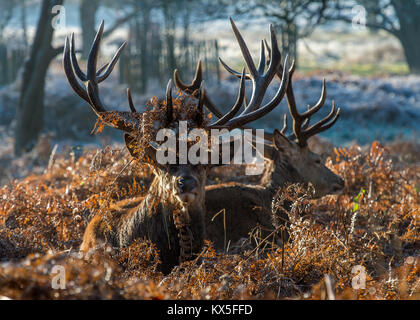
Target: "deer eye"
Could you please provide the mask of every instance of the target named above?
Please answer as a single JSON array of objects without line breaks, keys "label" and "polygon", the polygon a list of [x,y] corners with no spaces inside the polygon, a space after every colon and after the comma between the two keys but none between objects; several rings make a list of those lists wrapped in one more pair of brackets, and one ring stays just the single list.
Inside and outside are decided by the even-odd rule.
[{"label": "deer eye", "polygon": [[316,159],[315,162],[317,164],[321,164],[321,160],[320,159]]}]

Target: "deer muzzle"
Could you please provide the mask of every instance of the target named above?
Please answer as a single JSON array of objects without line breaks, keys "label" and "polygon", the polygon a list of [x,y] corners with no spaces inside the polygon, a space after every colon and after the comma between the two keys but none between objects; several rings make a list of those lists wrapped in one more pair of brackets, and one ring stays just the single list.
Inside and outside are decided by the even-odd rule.
[{"label": "deer muzzle", "polygon": [[177,180],[177,185],[180,199],[184,202],[189,203],[190,203],[194,201],[198,194],[198,187],[199,185],[197,179],[192,176],[185,176]]}]

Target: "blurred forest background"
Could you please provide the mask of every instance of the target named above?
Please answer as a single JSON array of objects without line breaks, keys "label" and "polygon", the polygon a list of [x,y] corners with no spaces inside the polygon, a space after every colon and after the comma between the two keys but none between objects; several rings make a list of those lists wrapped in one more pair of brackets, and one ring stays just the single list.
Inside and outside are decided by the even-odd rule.
[{"label": "blurred forest background", "polygon": [[[352,299],[420,299],[420,4],[419,0],[18,0],[0,0],[0,299],[247,299],[251,298]],[[268,211],[276,227],[272,238],[262,239],[258,226],[236,244],[228,244],[228,253],[215,252],[209,242],[196,260],[184,263],[166,276],[157,271],[158,257],[150,243],[137,239],[128,247],[82,256],[78,252],[86,226],[95,214],[104,212],[120,200],[147,195],[152,177],[150,169],[130,157],[119,130],[107,128],[98,135],[90,134],[97,119],[88,104],[73,92],[64,74],[62,62],[65,38],[74,33],[77,58],[83,70],[96,30],[104,19],[105,28],[98,65],[108,62],[123,42],[128,42],[111,76],[99,85],[101,100],[109,110],[129,111],[125,88],[130,88],[137,111],[141,111],[151,97],[163,98],[166,85],[176,67],[185,83],[191,82],[198,59],[202,59],[206,91],[221,110],[232,106],[238,90],[238,80],[226,72],[218,61],[218,56],[237,70],[245,65],[229,22],[229,16],[235,20],[254,58],[258,60],[261,40],[269,37],[269,23],[273,24],[284,60],[286,54],[297,62],[293,85],[297,106],[302,111],[319,100],[324,77],[328,94],[324,106],[311,120],[313,124],[329,112],[333,101],[342,110],[335,126],[308,140],[309,149],[322,156],[326,166],[345,180],[342,193],[312,199],[311,191],[298,184],[279,186]],[[222,166],[209,173],[207,183],[236,182],[255,184],[261,176],[246,176],[244,166]],[[269,131],[283,127],[283,114],[290,114],[285,100],[277,108],[252,125]],[[66,290],[57,289],[54,284],[57,266],[65,269]],[[272,99],[278,87],[277,79],[267,90],[266,99]],[[225,220],[225,209],[211,219],[210,223],[216,218]],[[290,238],[285,242],[283,230],[288,230]],[[306,158],[306,147],[298,158]]]},{"label": "blurred forest background", "polygon": [[[61,62],[65,37],[74,32],[79,59],[85,61],[100,20],[105,20],[105,32],[101,55],[102,62],[108,61],[123,41],[129,41],[113,74],[100,87],[104,102],[111,109],[128,110],[124,89],[130,87],[139,111],[152,96],[162,97],[167,80],[172,77],[174,69],[178,68],[184,81],[192,79],[198,58],[203,60],[206,87],[218,105],[228,107],[235,98],[238,83],[218,63],[219,56],[236,68],[245,65],[227,19],[231,16],[237,23],[254,56],[257,58],[261,39],[268,37],[268,24],[273,23],[284,56],[288,55],[297,61],[297,72],[294,78],[294,88],[298,104],[302,109],[318,100],[324,76],[327,80],[327,105],[333,100],[342,110],[342,116],[333,129],[322,134],[322,138],[335,145],[369,144],[375,140],[386,142],[408,140],[417,143],[419,139],[420,107],[420,0],[234,0],[122,0],[117,2],[105,0],[0,0],[0,166],[1,180],[24,175],[23,163],[47,163],[52,152],[69,152],[74,156],[90,145],[103,146],[122,141],[120,133],[108,128],[98,137],[89,134],[96,120],[88,105],[73,93],[65,78]],[[283,113],[288,111],[284,100],[277,110],[257,124],[268,130],[280,127]]]}]

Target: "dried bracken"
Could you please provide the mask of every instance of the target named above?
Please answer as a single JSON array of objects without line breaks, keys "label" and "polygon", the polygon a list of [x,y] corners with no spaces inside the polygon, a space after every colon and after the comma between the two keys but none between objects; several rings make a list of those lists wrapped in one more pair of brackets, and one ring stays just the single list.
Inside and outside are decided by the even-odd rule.
[{"label": "dried bracken", "polygon": [[[330,297],[327,290],[334,290],[335,299],[420,299],[419,218],[420,211],[418,166],[401,162],[384,147],[374,142],[368,151],[355,146],[349,149],[336,149],[334,157],[327,159],[327,165],[347,181],[343,194],[311,200],[311,188],[291,184],[280,190],[273,204],[273,211],[278,215],[285,202],[291,203],[291,210],[286,212],[289,221],[286,225],[289,236],[288,241],[278,241],[268,249],[258,237],[250,238],[254,243],[253,249],[238,246],[237,253],[229,255],[216,253],[208,241],[197,259],[183,263],[166,276],[156,270],[159,263],[157,252],[151,243],[139,239],[128,247],[119,249],[105,248],[86,257],[77,252],[85,228],[93,212],[103,205],[111,205],[119,200],[144,194],[151,180],[151,170],[134,162],[130,163],[124,151],[107,148],[99,152],[87,151],[76,161],[69,156],[58,155],[53,165],[43,174],[29,176],[0,189],[0,295],[16,299],[91,299],[95,298],[110,299],[120,298],[135,299],[201,299],[284,298],[288,297],[317,299]],[[54,266],[61,266],[65,269],[66,289],[53,289]],[[358,283],[360,272],[365,272],[365,283]],[[223,179],[228,179],[229,169],[225,169]]]}]

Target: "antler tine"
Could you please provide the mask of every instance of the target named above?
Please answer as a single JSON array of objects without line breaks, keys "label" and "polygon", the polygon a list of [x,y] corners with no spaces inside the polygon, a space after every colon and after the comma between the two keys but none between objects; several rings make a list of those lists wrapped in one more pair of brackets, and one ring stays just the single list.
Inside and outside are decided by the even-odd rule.
[{"label": "antler tine", "polygon": [[[250,100],[246,108],[242,113],[243,115],[253,111],[259,108],[263,100],[266,91],[269,85],[276,73],[279,66],[281,62],[281,55],[277,44],[277,40],[275,35],[273,26],[270,24],[270,32],[272,49],[270,55],[270,63],[266,72],[263,75],[264,68],[259,69],[260,72],[255,71],[255,73],[250,69],[248,61],[247,65],[250,70],[250,74],[253,88]],[[264,46],[261,46],[261,57],[265,54],[264,50]],[[246,46],[244,42],[239,42],[238,36],[237,38],[239,43],[241,47]],[[261,58],[260,62],[266,59]],[[248,59],[244,55],[245,60]],[[241,48],[242,52],[245,51]]]},{"label": "antler tine", "polygon": [[[296,65],[294,60],[288,70],[289,75],[287,87],[286,92],[288,100],[292,103],[294,103],[294,97],[293,92],[291,86],[291,78],[295,70]],[[263,64],[267,64],[269,66],[272,60],[272,51],[265,38],[262,43],[262,47],[264,44],[271,59],[267,61],[263,60],[265,59],[260,58],[259,70],[261,70]],[[241,73],[240,73],[233,69],[228,66],[223,60],[219,58],[221,63],[228,72],[237,77],[241,77]],[[284,76],[282,74],[284,71],[283,67],[280,63],[276,71],[277,75],[280,79],[284,79]],[[284,117],[283,127],[284,128],[280,131],[285,133],[287,129],[287,122]],[[305,128],[310,124],[307,118],[302,125]],[[266,139],[270,139],[274,136],[272,134],[266,133],[265,136]],[[252,74],[245,74],[245,79],[252,79]],[[271,41],[275,44],[275,39]],[[264,53],[263,49],[261,53]],[[271,34],[273,37],[273,32]]]},{"label": "antler tine", "polygon": [[[305,129],[309,127],[310,121],[310,117],[307,118],[302,122],[301,127],[303,129]],[[294,132],[291,133],[291,134],[286,137],[291,140],[295,140],[296,138],[296,136]],[[309,111],[310,107],[308,104],[308,109]],[[290,83],[289,84],[290,86]]]},{"label": "antler tine", "polygon": [[[293,119],[293,129],[294,135],[298,142],[301,146],[305,146],[307,144],[307,140],[312,136],[316,134],[326,130],[334,124],[338,118],[341,109],[336,110],[335,102],[332,103],[332,108],[329,114],[325,118],[314,124],[308,128],[309,124],[310,118],[316,112],[324,105],[326,98],[326,81],[324,77],[323,82],[321,96],[318,102],[312,107],[308,106],[308,110],[300,114],[297,110],[296,104],[293,97],[289,103],[289,109],[292,115]],[[331,119],[333,119],[330,123],[326,125]]]},{"label": "antler tine", "polygon": [[[334,102],[330,113],[322,120],[309,127],[311,116],[317,112],[325,103],[327,91],[326,88],[326,81],[324,77],[323,81],[322,90],[320,98],[316,104],[311,107],[308,104],[308,110],[300,114],[297,109],[292,84],[292,77],[296,67],[295,61],[293,61],[289,69],[289,74],[288,85],[286,91],[288,106],[293,119],[293,133],[287,137],[290,139],[297,139],[300,145],[305,146],[308,138],[329,128],[336,122],[340,114],[340,109],[336,109]],[[228,72],[237,77],[241,76],[241,74],[230,67],[220,59],[219,60]],[[271,62],[272,51],[266,40],[264,40],[264,44],[268,52],[270,59],[264,64],[270,64]],[[279,77],[284,79],[283,73],[287,66],[283,67],[280,63],[276,72]],[[279,131],[284,134],[287,130],[287,125],[286,116],[284,116],[283,123],[283,128]],[[271,139],[273,135],[265,132],[265,138]],[[245,77],[252,80],[252,74],[246,74]],[[260,58],[259,71],[262,63]]]},{"label": "antler tine", "polygon": [[[248,78],[251,79],[253,87],[252,94],[249,102],[244,110],[239,116],[232,118],[226,122],[222,121],[226,127],[231,128],[243,127],[246,124],[255,120],[265,115],[278,105],[286,92],[289,81],[289,73],[287,68],[284,69],[281,78],[281,84],[274,98],[268,103],[261,107],[262,100],[269,85],[276,73],[278,68],[281,63],[281,55],[277,44],[277,40],[275,35],[273,26],[270,24],[270,30],[271,42],[273,49],[270,53],[270,63],[267,71],[263,74],[265,67],[265,54],[264,43],[261,41],[260,63],[257,71],[254,65],[248,49],[240,33],[232,19],[230,19],[234,33],[243,55],[249,71]],[[242,71],[241,76],[241,81],[245,80],[245,75]],[[285,64],[288,65],[288,57],[286,57]],[[227,71],[235,71],[228,67]],[[234,75],[238,76],[238,72],[233,72]],[[222,60],[222,63],[226,68],[227,66]]]},{"label": "antler tine", "polygon": [[102,20],[99,28],[95,37],[91,48],[88,56],[87,67],[87,71],[86,75],[89,86],[88,87],[88,95],[91,102],[91,106],[99,112],[107,112],[103,105],[99,97],[98,81],[96,75],[97,60],[101,38],[103,33],[104,25],[104,20]]},{"label": "antler tine", "polygon": [[202,64],[200,59],[197,64],[197,65],[193,81],[190,85],[185,84],[180,78],[178,73],[178,69],[174,69],[174,79],[175,85],[183,91],[184,91],[188,93],[192,93],[200,88],[202,81]]},{"label": "antler tine", "polygon": [[283,119],[283,126],[281,130],[279,131],[283,134],[286,134],[287,130],[287,114],[284,114]]},{"label": "antler tine", "polygon": [[[79,83],[77,79],[76,78],[75,72],[71,61],[71,52],[68,37],[66,37],[65,40],[64,50],[63,61],[63,65],[66,76],[70,85],[75,92],[84,100],[90,104],[90,100],[86,92]],[[94,109],[95,113],[97,112]]]},{"label": "antler tine", "polygon": [[97,74],[102,72],[103,68],[106,67],[106,69],[101,76],[100,74],[97,79],[98,83],[100,83],[105,80],[106,80],[113,70],[113,69],[121,54],[126,45],[126,41],[124,41],[115,54],[110,62],[101,68],[97,73]]},{"label": "antler tine", "polygon": [[[269,59],[267,60],[266,65],[268,66],[271,60],[270,61],[271,53],[271,49],[266,40],[265,38],[264,40],[264,44],[267,50]],[[295,70],[296,65],[295,60],[293,60],[291,65],[289,69],[289,73],[292,75]],[[278,73],[281,73],[282,71],[283,66],[280,64]]]},{"label": "antler tine", "polygon": [[[292,84],[292,76],[296,66],[294,61],[289,71],[290,73],[290,78],[289,85],[287,89],[287,98],[289,109],[293,119],[293,133],[288,137],[291,139],[297,139],[300,145],[305,146],[308,138],[318,133],[326,130],[334,124],[338,118],[340,113],[340,109],[336,110],[334,102],[330,114],[320,121],[309,127],[310,117],[320,110],[326,100],[327,91],[326,86],[326,80],[324,77],[323,81],[321,95],[317,103],[311,107],[308,104],[308,110],[300,114],[297,110]],[[272,51],[265,40],[265,45],[268,51]],[[281,65],[277,73],[281,73]],[[326,124],[326,123],[332,119],[330,123]]]},{"label": "antler tine", "polygon": [[[264,74],[264,71],[266,62],[264,41],[261,42],[260,58],[260,62],[257,70],[254,65],[248,49],[240,33],[232,19],[231,18],[232,29],[233,29],[246,63],[249,70],[249,73],[245,75],[246,79],[250,79],[253,84],[253,91],[250,100],[242,114],[243,115],[258,109],[264,97],[265,92],[277,71],[277,70],[281,63],[281,55],[278,46],[273,26],[270,24],[270,32],[271,44],[274,49],[269,51],[270,56],[268,69]],[[219,58],[220,62],[227,71],[233,75],[239,78],[241,74],[228,66],[223,60]]]},{"label": "antler tine", "polygon": [[311,135],[313,135],[319,133],[328,129],[335,124],[335,123],[338,119],[341,113],[340,114],[341,110],[342,109],[338,108],[336,113],[332,120],[332,121],[327,124],[316,130],[315,129],[313,134],[312,132]]},{"label": "antler tine", "polygon": [[[190,85],[185,84],[180,78],[179,73],[177,69],[174,70],[174,81],[176,86],[183,91],[187,93],[192,94],[197,91],[200,87],[202,82],[202,65],[200,59],[197,64],[195,75],[193,80]],[[209,98],[207,94],[203,94],[203,100],[204,104],[210,112],[211,112],[219,118],[221,118],[223,115]]]},{"label": "antler tine", "polygon": [[76,56],[75,49],[74,33],[73,32],[71,36],[70,53],[71,61],[73,68],[74,71],[78,78],[82,81],[87,81],[87,77],[81,70],[78,64]]},{"label": "antler tine", "polygon": [[[264,43],[268,53],[268,57],[272,56],[271,55],[271,49],[267,42],[265,38],[264,39],[263,41]],[[270,59],[268,59],[266,63],[267,64],[267,68],[270,62]]]},{"label": "antler tine", "polygon": [[96,73],[97,78],[107,67],[108,67],[109,63],[104,64],[102,67],[99,68],[99,69]]},{"label": "antler tine", "polygon": [[307,140],[312,136],[316,134],[326,130],[332,126],[337,120],[340,114],[340,108],[336,109],[334,101],[332,103],[332,107],[330,113],[323,119],[314,124],[308,128],[310,119],[311,116],[323,106],[326,97],[325,96],[326,89],[325,88],[325,80],[324,78],[323,92],[319,101],[316,105],[311,108],[310,109],[308,105],[308,110],[301,114],[298,112],[295,104],[293,105],[289,104],[289,109],[292,115],[294,122],[294,128],[293,126],[294,135],[301,146],[307,145]]},{"label": "antler tine", "polygon": [[[219,60],[220,62],[226,70],[227,71],[238,78],[242,77],[241,76],[241,73],[236,71],[228,66],[219,56]],[[249,73],[245,73],[245,76],[246,80],[250,80],[251,78],[250,74]]]},{"label": "antler tine", "polygon": [[324,105],[326,98],[327,91],[326,88],[326,80],[327,79],[323,78],[323,82],[321,94],[319,101],[312,107],[302,114],[300,115],[303,117],[309,117],[313,115],[315,113]]},{"label": "antler tine", "polygon": [[[219,60],[227,72],[228,72],[238,78],[242,77],[241,76],[241,73],[235,70],[230,67],[219,57]],[[291,79],[296,67],[296,64],[294,60],[293,60],[291,65],[289,69],[289,79]],[[263,41],[268,52],[268,55],[270,58],[271,54],[271,49],[266,40],[265,38]],[[280,63],[279,68],[277,74],[280,78],[283,68],[281,64]],[[248,73],[245,74],[246,80],[250,80],[252,76]],[[267,58],[266,63],[266,65],[269,66],[271,60]]]},{"label": "antler tine", "polygon": [[234,105],[230,111],[214,123],[213,126],[219,126],[223,125],[230,120],[237,114],[241,107],[245,98],[245,69],[243,69],[242,72],[239,90],[238,96],[236,101]]},{"label": "antler tine", "polygon": [[[304,121],[302,123],[302,129],[307,129],[309,126],[310,121],[310,117],[306,117]],[[310,108],[310,105],[307,105],[307,109],[309,112]]]},{"label": "antler tine", "polygon": [[261,74],[264,72],[266,65],[265,67],[266,62],[265,49],[264,42],[262,39],[261,44],[260,55],[260,59],[258,67],[258,73]]},{"label": "antler tine", "polygon": [[[106,79],[111,73],[126,43],[124,42],[117,51],[111,61],[97,70],[97,60],[101,38],[103,33],[104,25],[104,21],[102,21],[94,40],[88,58],[86,74],[82,72],[76,59],[74,40],[74,33],[71,37],[71,42],[66,36],[63,59],[63,65],[66,76],[72,89],[83,99],[90,104],[91,108],[99,118],[103,119],[109,113],[104,107],[100,99],[98,89],[98,84]],[[121,112],[113,111],[114,116],[113,121],[106,121],[107,125],[123,130],[127,132],[132,132],[134,128],[133,123],[138,123],[138,118],[134,116],[130,116],[128,112]],[[137,115],[129,89],[127,89],[127,96],[129,105],[131,112]],[[84,84],[85,88],[80,84],[79,80]],[[129,124],[127,121],[129,116],[130,118]]]},{"label": "antler tine", "polygon": [[131,94],[129,87],[128,89],[127,87],[126,91],[129,104],[129,107],[132,113],[137,113],[136,109],[135,109]]},{"label": "antler tine", "polygon": [[[276,107],[280,102],[283,98],[286,92],[289,80],[289,76],[288,69],[284,67],[283,73],[281,79],[281,83],[278,90],[276,94],[270,102],[263,106],[251,112],[242,112],[239,116],[232,119],[227,122],[225,125],[231,129],[234,128],[242,127],[246,124],[264,116],[264,115],[268,113]],[[286,55],[285,64],[288,65],[288,58]],[[248,108],[251,103],[250,101]]]},{"label": "antler tine", "polygon": [[91,48],[88,56],[87,67],[87,74],[86,74],[89,80],[91,80],[96,79],[96,75],[97,59],[99,51],[100,43],[102,37],[104,26],[104,20],[102,20],[98,30],[96,34]]},{"label": "antler tine", "polygon": [[332,101],[332,107],[330,113],[323,119],[313,125],[307,129],[303,131],[303,134],[308,138],[316,134],[326,130],[332,126],[337,120],[340,114],[340,108],[336,109],[336,106],[334,101]]},{"label": "antler tine", "polygon": [[[114,56],[108,64],[97,71],[97,59],[101,40],[104,28],[104,21],[102,20],[99,28],[92,45],[91,49],[89,53],[87,65],[87,71],[86,75],[82,72],[78,66],[76,58],[74,52],[74,45],[72,52],[72,62],[76,73],[82,81],[86,81],[90,82],[90,89],[88,89],[88,95],[91,102],[92,107],[96,109],[99,112],[107,112],[103,105],[100,99],[98,89],[98,84],[107,79],[111,73],[122,51],[126,47],[126,42],[123,43],[117,51]],[[100,73],[104,67],[106,68],[101,75]],[[74,38],[72,35],[72,43],[74,43]]]},{"label": "antler tine", "polygon": [[[292,117],[293,121],[293,133],[289,137],[289,139],[297,138],[302,145],[306,144],[306,142],[301,134],[301,130],[305,128],[309,125],[309,117],[313,114],[309,112],[311,109],[308,108],[308,111],[304,114],[309,115],[305,118],[298,112],[295,99],[292,82],[292,77],[294,73],[296,66],[295,60],[293,61],[291,66],[289,69],[289,76],[287,90],[286,94],[286,98],[288,105],[289,111]],[[285,64],[284,68],[281,63],[277,71],[277,75],[279,76],[280,72],[284,71],[287,67]],[[270,48],[266,41],[265,42],[268,51],[271,52]],[[318,108],[318,104],[315,106]]]},{"label": "antler tine", "polygon": [[230,19],[231,26],[238,43],[243,56],[249,71],[250,72],[252,76],[257,77],[258,73],[251,56],[247,46],[243,38],[235,24],[232,18],[228,18]]},{"label": "antler tine", "polygon": [[[281,130],[278,131],[284,135],[286,135],[288,129],[287,120],[287,114],[284,114],[283,117],[283,126]],[[273,133],[264,132],[264,138],[271,141],[273,139],[274,135]],[[310,122],[309,120],[311,119],[308,118],[306,119],[305,119],[302,125],[303,130],[304,129],[308,128]],[[288,134],[287,138],[292,140],[296,139],[295,134],[293,133],[289,135]]]}]

